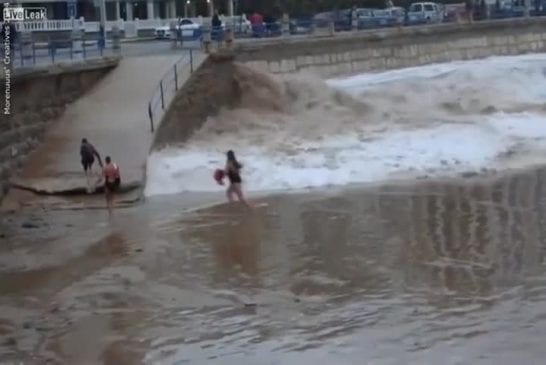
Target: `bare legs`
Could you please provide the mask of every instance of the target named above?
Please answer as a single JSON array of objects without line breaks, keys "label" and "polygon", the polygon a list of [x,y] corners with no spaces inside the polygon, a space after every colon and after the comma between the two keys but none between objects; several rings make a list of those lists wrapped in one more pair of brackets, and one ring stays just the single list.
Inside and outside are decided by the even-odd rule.
[{"label": "bare legs", "polygon": [[98,173],[95,173],[91,164],[88,168],[84,170],[85,172],[87,183],[87,190],[88,194],[90,194],[94,193],[98,183],[100,182],[100,176],[102,176]]},{"label": "bare legs", "polygon": [[109,215],[110,216],[112,215],[113,205],[113,200],[114,196],[113,191],[112,191],[107,187],[105,185],[105,195],[106,203]]},{"label": "bare legs", "polygon": [[228,188],[226,192],[227,198],[230,203],[234,201],[233,195],[235,194],[236,195],[238,200],[245,205],[245,206],[250,207],[248,203],[247,203],[245,199],[242,191],[242,187],[240,183],[232,183]]},{"label": "bare legs", "polygon": [[87,182],[87,190],[88,194],[91,194],[92,192],[91,178],[93,174],[92,169],[90,166],[89,168],[85,169],[85,173]]},{"label": "bare legs", "polygon": [[233,190],[233,185],[230,185],[226,191],[226,194],[229,202],[232,203],[234,201],[233,196],[234,191]]}]

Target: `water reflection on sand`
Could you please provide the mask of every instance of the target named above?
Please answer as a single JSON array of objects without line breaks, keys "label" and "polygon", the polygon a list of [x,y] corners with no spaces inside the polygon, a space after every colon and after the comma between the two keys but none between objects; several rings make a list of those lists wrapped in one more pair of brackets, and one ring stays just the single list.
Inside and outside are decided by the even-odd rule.
[{"label": "water reflection on sand", "polygon": [[[80,239],[81,254],[41,269],[36,281],[29,280],[33,269],[11,270],[7,267],[0,274],[0,287],[3,291],[1,320],[2,353],[9,359],[32,356],[61,363],[150,364],[290,364],[333,363],[340,364],[507,363],[541,363],[546,351],[542,343],[546,332],[546,280],[544,228],[546,170],[529,170],[494,179],[443,182],[435,181],[274,196],[252,211],[224,204],[189,213],[180,213],[175,206],[154,203],[120,214],[101,240]],[[28,298],[45,294],[58,305],[58,310],[28,304]],[[36,320],[46,331],[19,328],[30,318],[38,318],[46,312],[45,319]],[[15,304],[21,315],[14,319]]]}]

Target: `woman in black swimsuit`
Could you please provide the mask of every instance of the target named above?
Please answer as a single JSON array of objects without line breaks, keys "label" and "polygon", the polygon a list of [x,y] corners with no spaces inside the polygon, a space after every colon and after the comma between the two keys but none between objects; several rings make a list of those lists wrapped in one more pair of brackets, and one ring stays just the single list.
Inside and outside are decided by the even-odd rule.
[{"label": "woman in black swimsuit", "polygon": [[239,201],[248,206],[248,203],[245,201],[242,190],[242,179],[240,175],[240,171],[242,166],[237,160],[233,151],[227,151],[227,159],[225,171],[230,184],[227,190],[227,196],[229,201],[233,203],[233,194],[235,193]]}]

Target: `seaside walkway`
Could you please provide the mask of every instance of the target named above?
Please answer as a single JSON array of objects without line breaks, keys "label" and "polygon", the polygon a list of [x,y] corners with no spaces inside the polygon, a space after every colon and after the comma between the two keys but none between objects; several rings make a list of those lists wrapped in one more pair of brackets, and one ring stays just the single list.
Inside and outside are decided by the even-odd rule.
[{"label": "seaside walkway", "polygon": [[[182,54],[140,57],[130,57],[122,59],[118,66],[102,79],[87,93],[73,103],[67,106],[65,113],[49,127],[42,142],[26,161],[20,174],[12,179],[12,187],[47,194],[65,194],[85,192],[86,182],[80,161],[79,149],[81,138],[87,138],[97,149],[103,158],[108,155],[120,165],[123,187],[141,187],[145,177],[145,165],[153,138],[150,128],[147,110],[148,101],[156,89],[161,77],[183,56]],[[180,86],[190,75],[189,71],[180,74]],[[196,62],[201,62],[204,57],[198,56]],[[98,172],[97,162],[94,170]]]}]

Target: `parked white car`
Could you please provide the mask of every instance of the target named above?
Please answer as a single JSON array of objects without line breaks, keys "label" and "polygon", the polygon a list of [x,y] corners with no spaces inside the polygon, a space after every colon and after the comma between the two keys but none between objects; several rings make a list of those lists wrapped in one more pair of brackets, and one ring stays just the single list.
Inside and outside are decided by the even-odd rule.
[{"label": "parked white car", "polygon": [[443,15],[441,10],[438,4],[431,2],[420,2],[411,4],[408,13],[408,20],[410,24],[431,23],[439,23],[443,20]]},{"label": "parked white car", "polygon": [[[176,30],[181,29],[183,37],[189,37],[193,36],[195,30],[202,28],[200,24],[196,23],[190,19],[185,18],[180,20],[180,25],[176,25]],[[156,39],[171,39],[171,29],[170,25],[164,25],[166,26],[156,27],[154,31]]]},{"label": "parked white car", "polygon": [[246,34],[251,32],[252,28],[250,21],[246,18],[245,14],[232,17],[225,17],[223,16],[220,18],[221,22],[221,26],[223,30],[230,29],[237,33],[242,33]]}]

